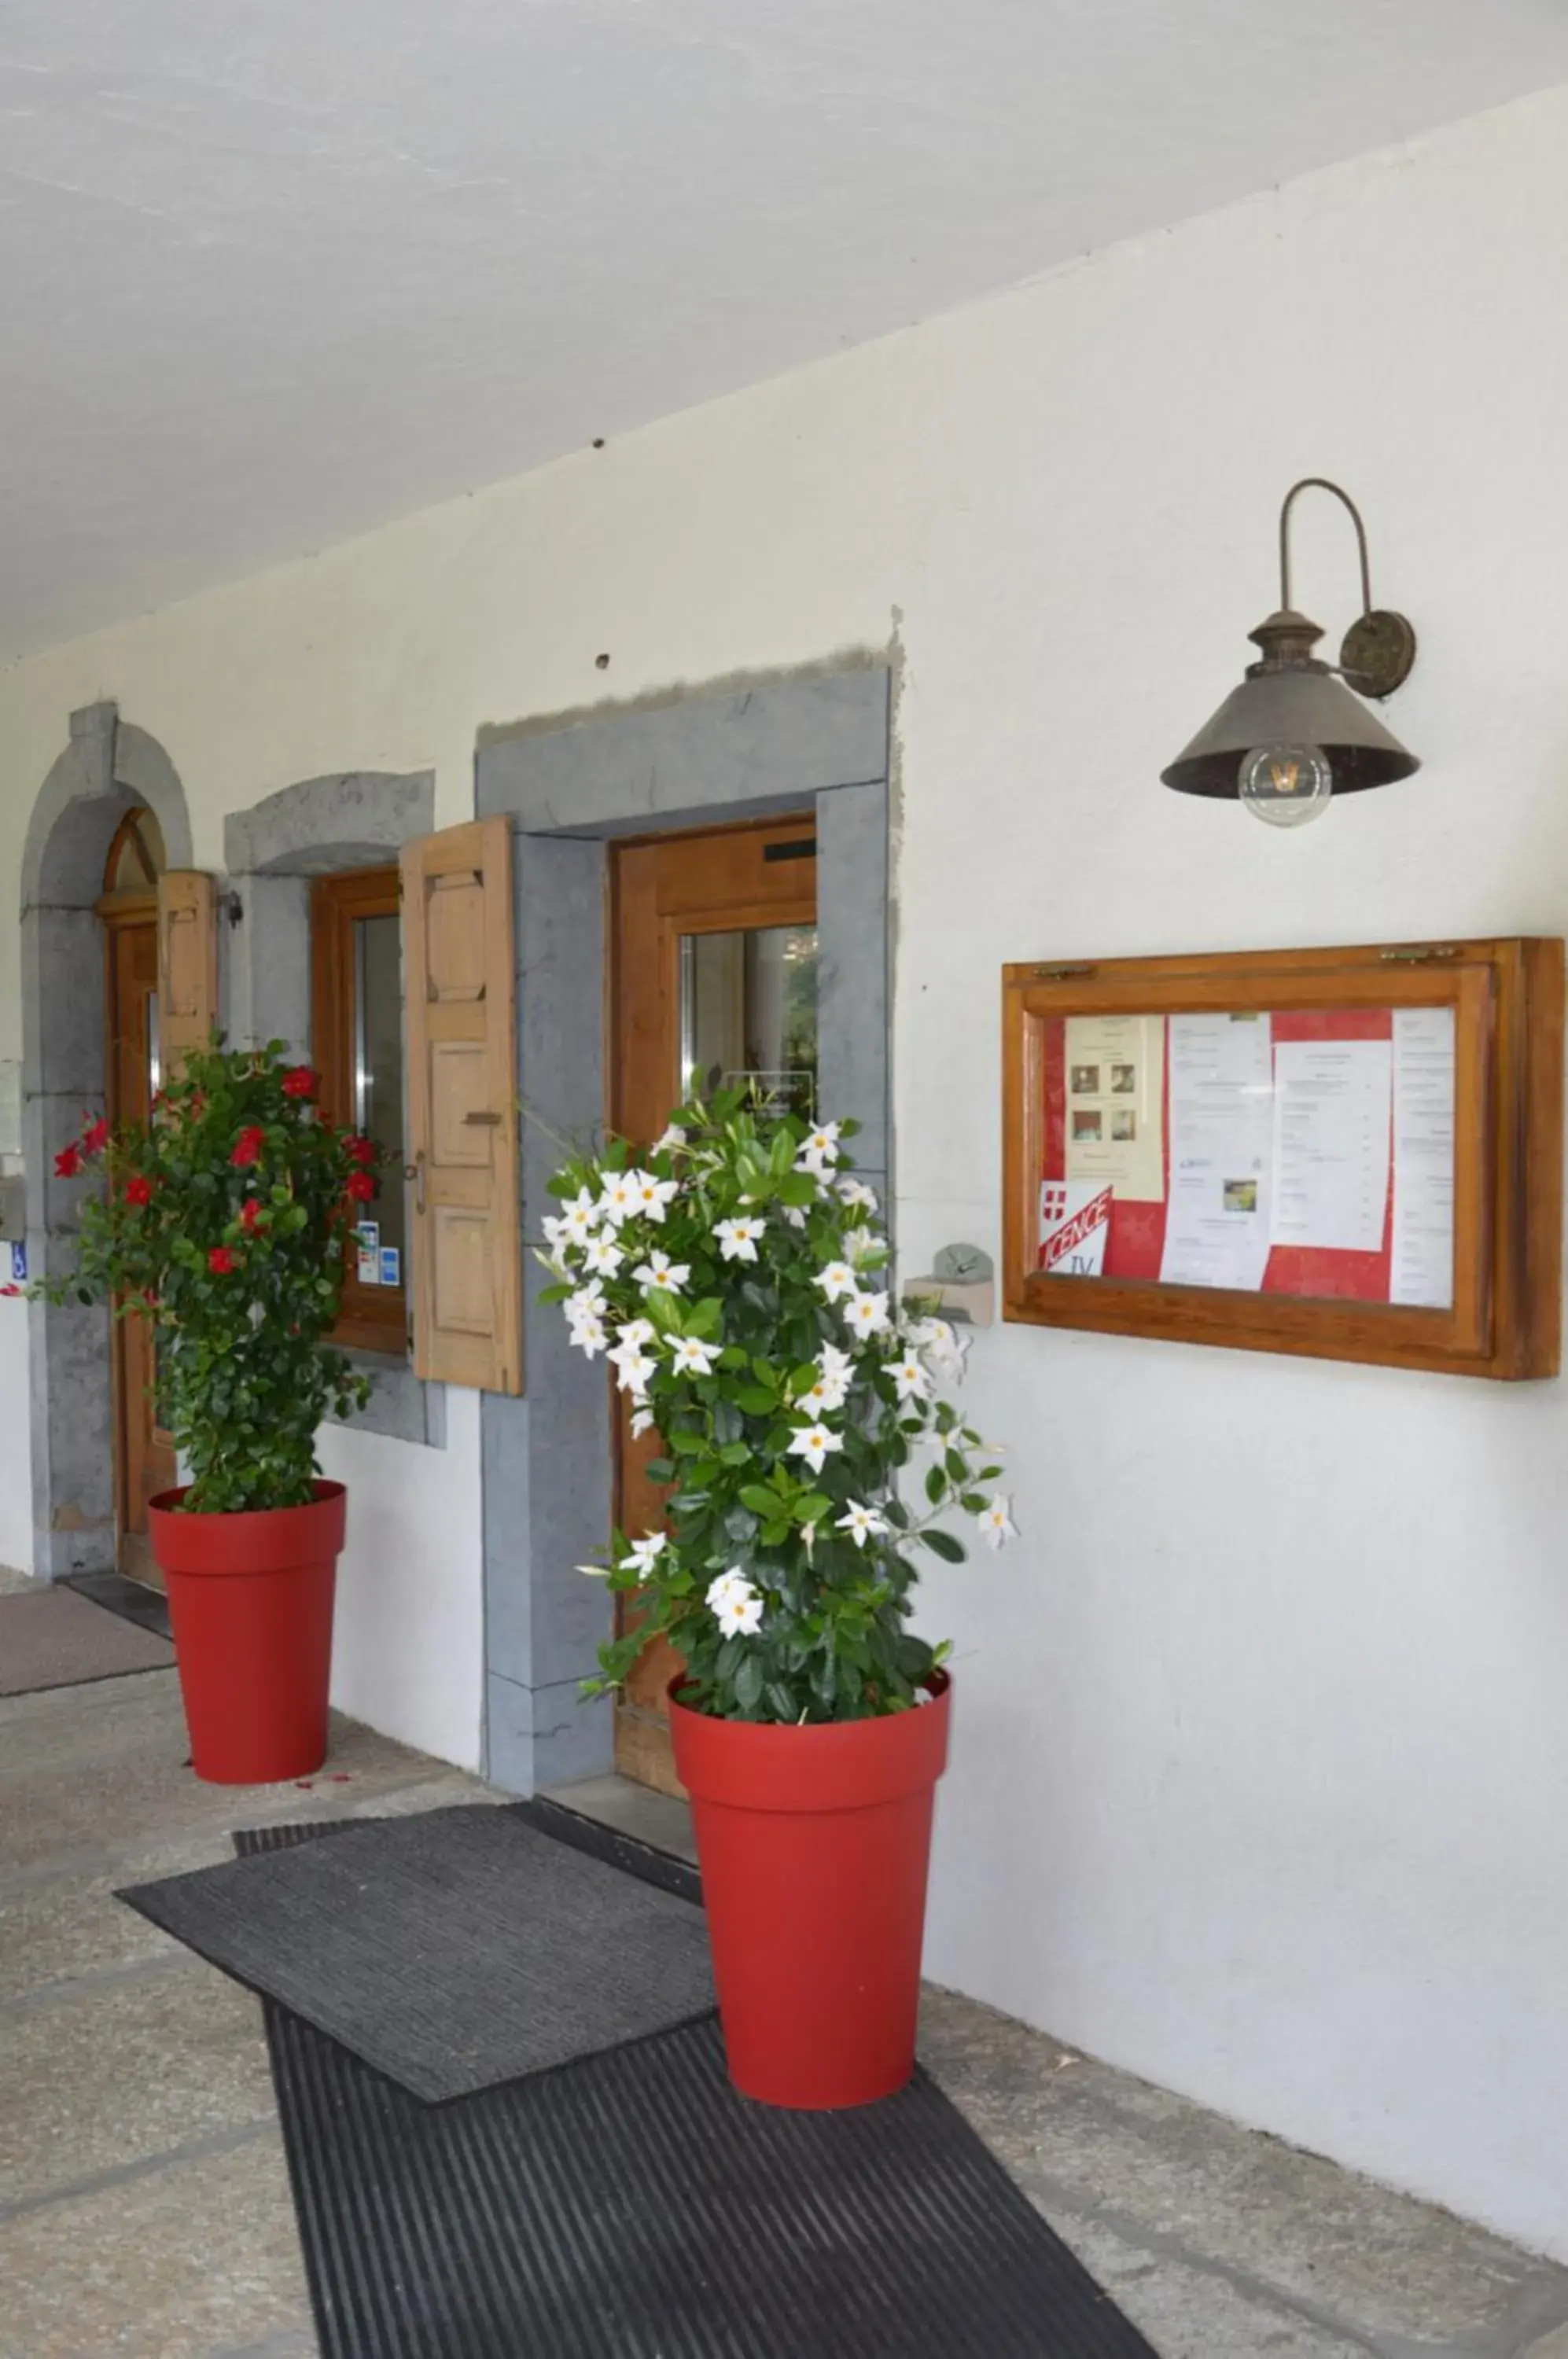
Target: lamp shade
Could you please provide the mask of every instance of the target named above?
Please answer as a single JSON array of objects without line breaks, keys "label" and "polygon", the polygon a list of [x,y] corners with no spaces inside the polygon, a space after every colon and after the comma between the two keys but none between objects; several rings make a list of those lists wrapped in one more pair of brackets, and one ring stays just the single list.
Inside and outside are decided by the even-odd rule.
[{"label": "lamp shade", "polygon": [[1249,667],[1245,679],[1161,776],[1164,784],[1181,792],[1216,798],[1238,798],[1241,761],[1252,750],[1269,745],[1321,748],[1331,766],[1334,796],[1398,781],[1416,772],[1420,762],[1386,729],[1360,697],[1305,650],[1320,634],[1300,615],[1281,613],[1251,635],[1266,650],[1264,660]]}]

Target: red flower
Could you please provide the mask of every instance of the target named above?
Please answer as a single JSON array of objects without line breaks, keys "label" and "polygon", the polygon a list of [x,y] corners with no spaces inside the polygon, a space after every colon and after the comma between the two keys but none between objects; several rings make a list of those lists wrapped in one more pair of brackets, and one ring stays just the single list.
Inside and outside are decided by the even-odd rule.
[{"label": "red flower", "polygon": [[233,1273],[237,1266],[235,1256],[231,1248],[222,1245],[209,1249],[208,1259],[210,1271],[215,1275],[228,1275]]},{"label": "red flower", "polygon": [[109,1126],[106,1119],[101,1117],[93,1123],[85,1133],[81,1143],[82,1152],[89,1157],[95,1156],[103,1152],[107,1144],[109,1136]]},{"label": "red flower", "polygon": [[369,1201],[375,1196],[376,1184],[372,1173],[363,1169],[356,1169],[348,1176],[345,1185],[345,1192],[352,1201]]},{"label": "red flower", "polygon": [[258,1159],[265,1139],[265,1132],[259,1127],[253,1126],[243,1129],[231,1154],[230,1160],[233,1166],[243,1169],[254,1165]]},{"label": "red flower", "polygon": [[9,1283],[0,1286],[0,1296],[6,1297],[19,1297],[24,1290],[20,1286],[14,1283]]},{"label": "red flower", "polygon": [[150,1181],[144,1175],[133,1174],[125,1183],[124,1193],[125,1201],[129,1204],[136,1206],[146,1206],[150,1201],[152,1190]]},{"label": "red flower", "polygon": [[369,1166],[377,1159],[378,1149],[374,1140],[362,1135],[347,1137],[344,1143],[346,1153],[353,1161],[361,1166]]},{"label": "red flower", "polygon": [[259,1222],[265,1217],[265,1209],[258,1198],[247,1197],[241,1210],[240,1218],[241,1228],[247,1236],[255,1235]]},{"label": "red flower", "polygon": [[296,1098],[309,1098],[314,1095],[318,1087],[318,1077],[310,1066],[299,1066],[288,1070],[283,1076],[281,1084],[284,1093]]},{"label": "red flower", "polygon": [[72,1142],[55,1156],[55,1172],[58,1177],[68,1179],[77,1176],[82,1169],[82,1158],[79,1146]]}]

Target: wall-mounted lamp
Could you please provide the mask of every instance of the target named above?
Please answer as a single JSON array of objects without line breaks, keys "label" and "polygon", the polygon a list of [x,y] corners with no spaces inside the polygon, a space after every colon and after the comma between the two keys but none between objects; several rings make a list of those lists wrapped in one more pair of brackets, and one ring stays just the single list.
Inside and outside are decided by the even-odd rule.
[{"label": "wall-mounted lamp", "polygon": [[[1415,658],[1415,634],[1405,615],[1372,606],[1366,532],[1358,511],[1347,494],[1328,479],[1306,478],[1291,486],[1279,516],[1280,608],[1247,635],[1263,651],[1242,682],[1161,777],[1164,783],[1180,792],[1239,799],[1254,816],[1272,825],[1294,826],[1321,815],[1332,796],[1387,784],[1414,774],[1420,763],[1386,730],[1360,699],[1385,699],[1406,679]],[[1301,492],[1312,486],[1330,492],[1343,503],[1356,527],[1364,610],[1344,638],[1337,669],[1312,655],[1322,629],[1291,607],[1289,531],[1291,507]]]}]

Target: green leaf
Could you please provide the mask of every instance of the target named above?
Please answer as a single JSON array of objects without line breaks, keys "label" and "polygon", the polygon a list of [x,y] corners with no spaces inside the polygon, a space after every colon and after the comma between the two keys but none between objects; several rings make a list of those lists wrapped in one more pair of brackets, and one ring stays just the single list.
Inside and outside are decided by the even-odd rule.
[{"label": "green leaf", "polygon": [[772,1517],[778,1510],[779,1504],[777,1494],[759,1484],[748,1484],[741,1487],[738,1496],[743,1505],[759,1516]]},{"label": "green leaf", "polygon": [[647,1462],[644,1470],[648,1479],[656,1484],[662,1485],[673,1480],[676,1470],[672,1460],[665,1457],[656,1457]]},{"label": "green leaf", "polygon": [[801,1526],[817,1523],[830,1511],[833,1503],[827,1495],[810,1491],[796,1500],[791,1510],[795,1522]]},{"label": "green leaf", "polygon": [[735,1406],[749,1415],[763,1416],[771,1414],[775,1407],[775,1396],[757,1386],[749,1386],[739,1389],[735,1396]]},{"label": "green leaf", "polygon": [[934,1506],[940,1503],[945,1495],[947,1484],[943,1470],[939,1466],[934,1464],[927,1470],[924,1485],[928,1500]]},{"label": "green leaf", "polygon": [[754,1712],[760,1699],[764,1681],[763,1663],[760,1656],[754,1652],[746,1656],[735,1675],[735,1692],[736,1701],[745,1712]]},{"label": "green leaf", "polygon": [[708,1446],[705,1438],[699,1433],[683,1429],[675,1429],[666,1436],[667,1446],[676,1456],[691,1457],[704,1452]]},{"label": "green leaf", "polygon": [[742,1440],[723,1446],[716,1453],[722,1464],[732,1467],[746,1465],[751,1462],[755,1454],[750,1445]]},{"label": "green leaf", "polygon": [[920,1536],[927,1548],[944,1560],[953,1563],[966,1561],[966,1550],[962,1542],[950,1533],[940,1529],[930,1529]]},{"label": "green leaf", "polygon": [[764,1690],[769,1711],[779,1723],[792,1723],[800,1716],[790,1690],[781,1680],[768,1681]]}]

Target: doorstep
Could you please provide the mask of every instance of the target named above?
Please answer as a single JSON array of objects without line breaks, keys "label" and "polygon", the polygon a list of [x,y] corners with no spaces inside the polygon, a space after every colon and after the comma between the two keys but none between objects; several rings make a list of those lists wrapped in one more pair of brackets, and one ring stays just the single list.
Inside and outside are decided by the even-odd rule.
[{"label": "doorstep", "polygon": [[540,1797],[651,1848],[695,1864],[697,1856],[690,1804],[614,1773],[561,1783],[539,1789]]},{"label": "doorstep", "polygon": [[172,1636],[167,1596],[150,1586],[114,1571],[76,1573],[64,1577],[60,1584],[71,1589],[103,1607],[168,1640]]}]

